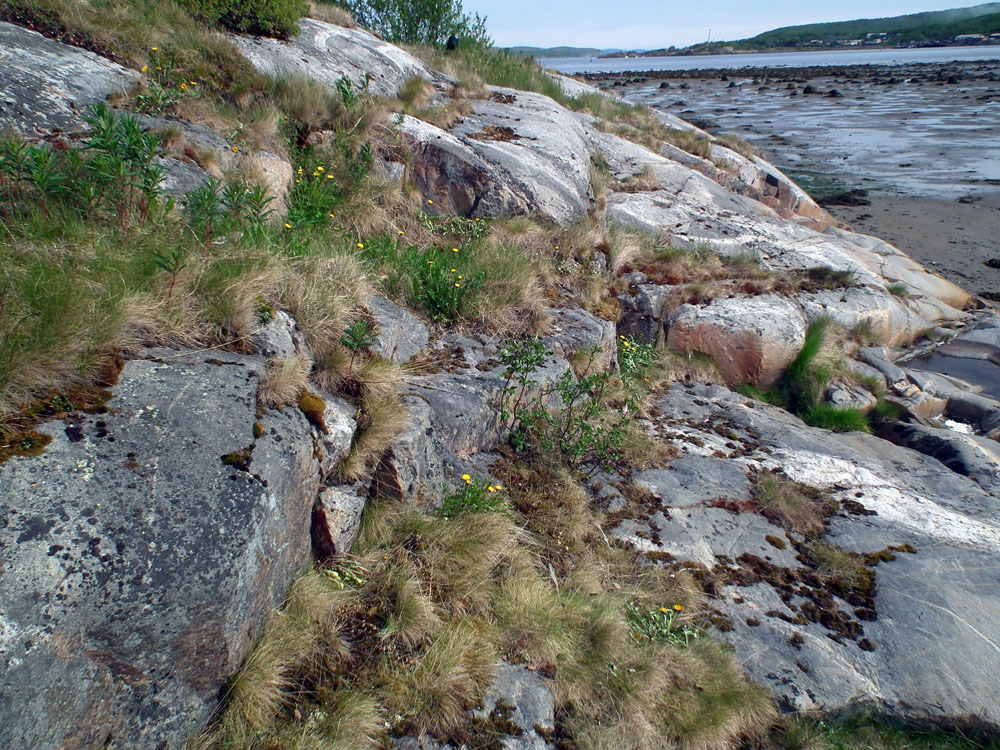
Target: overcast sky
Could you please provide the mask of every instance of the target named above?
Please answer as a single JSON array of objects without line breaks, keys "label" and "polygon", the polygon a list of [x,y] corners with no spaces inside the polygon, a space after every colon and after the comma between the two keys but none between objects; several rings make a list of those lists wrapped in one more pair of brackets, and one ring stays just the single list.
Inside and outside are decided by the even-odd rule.
[{"label": "overcast sky", "polygon": [[603,48],[648,49],[688,45],[708,40],[729,40],[749,37],[777,27],[809,23],[892,16],[975,4],[958,2],[950,6],[946,0],[843,0],[814,4],[795,0],[624,0],[463,0],[464,10],[487,16],[489,30],[499,46],[570,46]]}]

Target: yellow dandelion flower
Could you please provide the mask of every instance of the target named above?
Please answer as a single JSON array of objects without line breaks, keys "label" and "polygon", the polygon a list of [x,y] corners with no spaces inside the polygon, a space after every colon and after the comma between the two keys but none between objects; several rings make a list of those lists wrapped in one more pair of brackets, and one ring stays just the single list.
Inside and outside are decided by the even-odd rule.
[{"label": "yellow dandelion flower", "polygon": [[154,52],[158,52],[158,48],[156,47],[151,47],[151,51]]},{"label": "yellow dandelion flower", "polygon": [[324,172],[325,170],[323,166],[317,166],[316,169],[316,171],[320,172]]},{"label": "yellow dandelion flower", "polygon": [[458,253],[459,251],[459,249],[457,248],[452,248],[452,252],[454,253]]},{"label": "yellow dandelion flower", "polygon": [[296,184],[301,184],[301,179],[296,179]]},{"label": "yellow dandelion flower", "polygon": [[237,146],[233,146],[232,148],[232,152],[234,153],[238,153],[239,152],[239,148]]},{"label": "yellow dandelion flower", "polygon": [[503,488],[500,484],[496,484],[495,486],[497,490],[502,490]]},{"label": "yellow dandelion flower", "polygon": [[455,268],[451,268],[450,271],[452,273],[456,273],[456,269]]},{"label": "yellow dandelion flower", "polygon": [[145,65],[141,68],[141,72],[145,74],[146,73],[147,73],[149,69],[147,65],[146,67]]},{"label": "yellow dandelion flower", "polygon": [[433,261],[427,261],[428,266],[429,265],[433,265],[434,264]]},{"label": "yellow dandelion flower", "polygon": [[326,179],[331,180],[335,179],[333,175],[331,174],[327,174],[326,177]]},{"label": "yellow dandelion flower", "polygon": [[287,229],[292,229],[292,225],[288,223],[285,223],[286,230]]},{"label": "yellow dandelion flower", "polygon": [[625,340],[625,336],[624,335],[620,335],[619,338],[623,340]]},{"label": "yellow dandelion flower", "polygon": [[461,285],[459,283],[455,283],[454,285],[456,288],[460,288]]},{"label": "yellow dandelion flower", "polygon": [[330,217],[328,218],[334,219],[335,217],[336,216],[332,213],[331,213],[327,215]]},{"label": "yellow dandelion flower", "polygon": [[199,85],[197,81],[189,81],[190,85],[195,86]]},{"label": "yellow dandelion flower", "polygon": [[405,232],[401,230],[397,233],[401,236],[404,236],[405,234]]},{"label": "yellow dandelion flower", "polygon": [[180,88],[182,91],[187,89],[187,85],[185,83],[181,83],[180,86]]},{"label": "yellow dandelion flower", "polygon": [[491,485],[492,486],[488,486],[487,490],[491,493],[495,492],[495,487]]},{"label": "yellow dandelion flower", "polygon": [[427,203],[429,204],[433,204],[433,200],[428,199]]},{"label": "yellow dandelion flower", "polygon": [[457,275],[457,279],[462,280],[463,278],[460,274],[458,277]]},{"label": "yellow dandelion flower", "polygon": [[674,611],[679,612],[683,611],[684,607],[682,605],[676,604],[673,607]]},{"label": "yellow dandelion flower", "polygon": [[661,607],[660,609],[661,613],[667,613],[668,611],[665,607]]},{"label": "yellow dandelion flower", "polygon": [[364,247],[365,247],[363,243],[359,242],[358,244],[357,242],[357,248],[360,249],[364,249]]}]

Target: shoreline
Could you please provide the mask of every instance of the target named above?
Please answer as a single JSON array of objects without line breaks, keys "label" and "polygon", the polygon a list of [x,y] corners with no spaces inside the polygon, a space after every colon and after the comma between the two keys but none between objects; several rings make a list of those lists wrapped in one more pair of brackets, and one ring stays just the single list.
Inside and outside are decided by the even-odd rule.
[{"label": "shoreline", "polygon": [[[759,54],[847,53],[861,51],[897,51],[917,49],[973,49],[979,47],[996,47],[998,44],[924,44],[912,46],[865,46],[861,45],[847,46],[813,47],[807,49],[791,47],[745,50],[732,50],[728,52],[681,53],[648,54],[659,50],[651,50],[646,54],[613,53],[595,56],[594,60],[615,59],[634,59],[685,58],[710,58],[723,56],[730,57]],[[560,59],[557,57],[544,57],[538,59]]]},{"label": "shoreline", "polygon": [[[749,66],[737,68],[703,68],[580,73],[573,76],[597,85],[607,81],[611,85],[623,85],[621,79],[629,78],[628,84],[639,84],[652,80],[685,79],[715,79],[726,81],[732,78],[746,78],[769,79],[773,82],[799,82],[817,77],[835,77],[876,75],[894,78],[916,77],[937,80],[945,71],[944,80],[953,77],[960,81],[998,81],[997,69],[1000,64],[999,58],[991,60],[934,62],[880,63],[858,63],[847,65],[816,65],[796,67],[772,66]],[[927,76],[926,73],[936,71],[939,76]]]},{"label": "shoreline", "polygon": [[824,206],[829,213],[853,231],[878,237],[893,245],[930,270],[972,293],[995,302],[1000,300],[1000,246],[997,242],[997,229],[1000,225],[1000,190],[954,200],[915,196],[887,194],[871,190],[865,197],[870,205],[845,206],[841,205]]}]

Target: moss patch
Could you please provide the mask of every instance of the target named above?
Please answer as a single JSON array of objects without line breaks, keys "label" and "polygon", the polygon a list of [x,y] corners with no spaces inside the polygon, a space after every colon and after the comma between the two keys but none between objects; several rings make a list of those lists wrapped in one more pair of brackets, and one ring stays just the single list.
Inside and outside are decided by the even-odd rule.
[{"label": "moss patch", "polygon": [[303,390],[299,398],[298,407],[310,422],[312,424],[324,434],[326,434],[327,430],[324,418],[325,408],[325,403],[323,399],[307,390]]}]

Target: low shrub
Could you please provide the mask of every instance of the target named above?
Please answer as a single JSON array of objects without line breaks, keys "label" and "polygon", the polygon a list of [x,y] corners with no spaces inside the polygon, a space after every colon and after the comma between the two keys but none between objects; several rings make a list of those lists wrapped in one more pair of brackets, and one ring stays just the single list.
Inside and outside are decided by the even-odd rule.
[{"label": "low shrub", "polygon": [[461,0],[339,0],[335,4],[350,12],[356,22],[363,27],[375,32],[388,41],[395,43],[428,45],[442,49],[453,35],[462,47],[489,48],[492,43],[485,26],[486,19],[477,13],[470,15],[463,11]]},{"label": "low shrub", "polygon": [[198,19],[214,24],[218,24],[232,31],[242,33],[283,38],[296,35],[298,31],[298,19],[308,12],[308,5],[302,0],[177,0],[185,9]]},{"label": "low shrub", "polygon": [[578,375],[569,369],[553,382],[539,382],[536,377],[541,364],[553,354],[536,337],[508,343],[499,353],[504,383],[500,413],[501,431],[508,433],[508,441],[516,451],[566,463],[591,475],[602,470],[613,470],[623,460],[623,449],[630,424],[639,405],[627,394],[617,410],[611,410],[606,402],[612,386],[612,373],[591,371],[600,347],[589,350],[589,362]]}]

